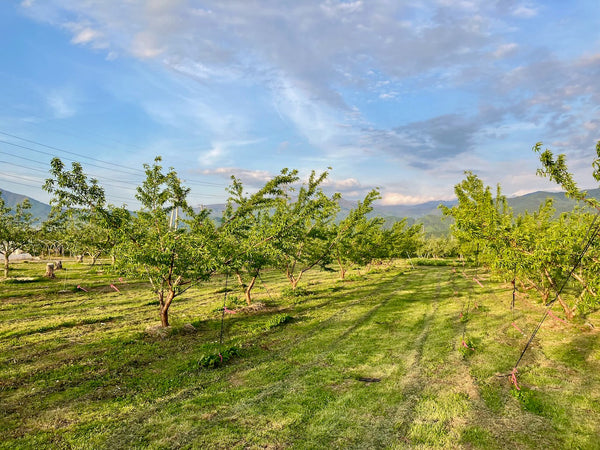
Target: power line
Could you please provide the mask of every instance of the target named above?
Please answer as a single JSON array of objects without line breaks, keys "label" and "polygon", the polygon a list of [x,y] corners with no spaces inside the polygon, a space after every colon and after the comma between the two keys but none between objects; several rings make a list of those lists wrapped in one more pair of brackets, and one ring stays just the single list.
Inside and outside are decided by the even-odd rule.
[{"label": "power line", "polygon": [[[141,150],[145,150],[145,148],[134,144],[130,143],[123,142],[105,135],[93,132],[89,130],[83,130],[79,129],[80,134],[74,133],[70,131],[66,131],[64,128],[56,127],[56,124],[54,127],[48,128],[51,132],[72,136],[81,139],[82,135],[81,133],[96,137],[106,141],[111,141],[122,146],[134,148]],[[88,140],[87,136],[85,139]]]},{"label": "power line", "polygon": [[[45,170],[21,165],[6,161],[0,160],[0,163],[3,163],[8,164],[13,166],[35,171],[37,172],[48,173]],[[122,189],[135,190],[135,187],[129,186],[124,187],[124,186],[117,185],[110,183],[102,182],[102,186],[108,186],[113,187],[118,189]],[[120,181],[111,179],[110,178],[106,178],[106,179],[114,181],[118,183],[120,183]]]},{"label": "power line", "polygon": [[[24,168],[28,170],[31,170],[44,173],[47,173],[47,171],[45,170],[33,167],[29,167],[13,163],[8,161],[0,160],[0,163],[8,164],[13,166],[18,167]],[[4,153],[2,152],[0,152],[0,153]]]},{"label": "power line", "polygon": [[[4,151],[0,151],[0,153],[11,157],[20,159],[22,160],[44,165],[47,166],[48,164],[44,162],[37,160],[10,153]],[[99,175],[89,174],[92,176],[97,178],[101,178],[121,183],[125,182],[130,183],[138,183],[138,181],[128,180],[118,180],[112,179],[103,175]],[[25,168],[37,170],[41,170],[48,175],[49,170],[45,170],[29,167],[25,167]],[[24,167],[23,165],[19,167]],[[17,164],[12,163],[13,165]]]},{"label": "power line", "polygon": [[[51,149],[71,154],[96,161],[105,164],[127,169],[142,174],[146,172],[140,169],[136,169],[110,162],[72,152],[24,138],[0,131],[0,134],[8,136]],[[46,152],[26,146],[21,145],[8,141],[0,140],[1,143],[28,150],[38,153],[53,157],[57,156],[52,153]],[[201,186],[216,187],[225,187],[228,185],[217,183],[192,180],[184,180],[186,184]],[[86,163],[87,165],[106,170],[111,170],[120,172],[131,176],[133,174],[119,169],[104,167],[91,163]],[[32,162],[40,163],[41,162],[16,155],[11,155],[19,158],[28,160]],[[79,161],[69,158],[62,158],[72,162],[77,162]]]},{"label": "power line", "polygon": [[21,185],[29,187],[38,188],[40,187],[38,186],[24,183],[10,180],[3,180],[4,182]]},{"label": "power line", "polygon": [[[31,162],[38,164],[43,164],[47,167],[47,163],[43,163],[42,161],[32,159],[6,152],[2,151],[0,151],[0,154],[3,154],[12,157]],[[45,170],[46,173],[48,173],[48,170]]]},{"label": "power line", "polygon": [[[37,180],[33,180],[30,178],[25,177],[17,175],[11,174],[3,174],[6,178],[6,176],[24,180],[26,181],[37,182],[35,181],[40,182]],[[37,187],[39,188],[41,186],[41,182]]]},{"label": "power line", "polygon": [[[41,185],[41,183],[38,185],[27,184],[14,181],[11,180],[10,177],[20,179],[20,180],[31,181],[29,178],[13,174],[4,174],[4,181],[12,183],[19,184],[30,187],[38,188],[39,189]],[[108,194],[107,197],[121,200],[128,201],[128,202],[134,200],[135,202],[135,198],[129,198],[121,197],[116,195]],[[8,176],[10,178],[5,178]]]},{"label": "power line", "polygon": [[[66,153],[109,165],[130,170],[139,173],[145,174],[144,170],[131,167],[103,160],[67,150],[57,147],[49,145],[9,133],[0,130],[0,134],[7,136],[50,149]],[[225,187],[226,185],[217,183],[194,181],[187,181],[187,183],[191,183],[210,186]],[[0,142],[11,143],[4,141],[0,141]],[[71,161],[75,161],[70,159],[69,159]]]},{"label": "power line", "polygon": [[[144,171],[102,160],[41,143],[40,142],[28,139],[6,132],[0,130],[0,134],[50,149],[78,156],[96,161],[105,164],[134,171],[140,173],[146,173]],[[108,180],[123,184],[120,186],[111,185],[119,189],[134,189],[140,185],[140,181],[128,180],[119,180],[101,175],[89,175],[97,179],[107,186],[112,186],[102,180]],[[36,149],[31,147],[0,139],[0,143],[52,157],[56,156],[55,154]],[[217,183],[183,179],[184,183],[191,187],[195,186],[214,187],[226,187],[226,185]],[[0,151],[1,154],[38,164],[45,165],[49,163],[4,151]],[[85,164],[104,170],[108,170],[120,172],[130,176],[134,174],[114,168],[103,167],[92,163]],[[0,161],[6,164],[10,164],[19,167],[39,172],[47,172],[39,168],[33,167],[29,167],[6,161]],[[222,194],[202,194],[198,193],[192,197],[209,198],[221,198]],[[42,183],[38,186],[10,181],[16,184],[39,188]],[[76,160],[69,158],[64,158],[66,161],[77,162]],[[120,198],[128,201],[132,199],[125,199],[122,197],[110,196],[116,198]],[[20,178],[29,182],[29,179],[20,177]],[[122,186],[130,184],[126,187]]]},{"label": "power line", "polygon": [[[56,157],[56,155],[29,147],[17,144],[4,140],[0,140],[0,143],[2,143],[16,147],[32,151],[37,153],[44,154],[49,156]],[[101,169],[108,170],[117,171],[128,175],[132,175],[131,173],[121,170],[114,168],[109,168],[96,165],[97,164],[87,163],[88,165],[96,167]],[[69,158],[63,158],[69,161],[78,162],[76,160]]]},{"label": "power line", "polygon": [[101,160],[93,157],[88,156],[78,153],[52,146],[28,139],[12,134],[1,131],[0,130],[0,134],[7,136],[40,146],[50,149],[58,151],[88,159],[99,162],[104,164],[111,165],[116,167],[123,168],[136,172],[140,173],[144,173],[144,171],[140,169],[132,168],[123,165]]}]

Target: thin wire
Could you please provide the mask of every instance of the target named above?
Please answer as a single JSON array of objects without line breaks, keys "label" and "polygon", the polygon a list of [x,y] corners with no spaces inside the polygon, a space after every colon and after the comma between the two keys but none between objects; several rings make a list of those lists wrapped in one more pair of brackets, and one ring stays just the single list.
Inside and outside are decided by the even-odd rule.
[{"label": "thin wire", "polygon": [[[103,179],[118,183],[121,183],[121,185],[117,185],[103,181],[102,180],[102,185],[110,186],[115,187],[121,189],[131,189],[135,190],[135,186],[133,184],[127,185],[129,183],[118,180],[106,177],[98,177],[91,174],[89,175],[94,178]],[[0,159],[0,163],[10,164],[9,165],[47,174],[48,174],[48,170],[26,166],[7,161],[1,160]],[[5,153],[0,151],[3,155]]]},{"label": "thin wire", "polygon": [[39,185],[35,185],[23,183],[15,181],[7,180],[1,180],[4,182],[15,184],[16,184],[29,187],[38,188],[38,190],[40,186]]},{"label": "thin wire", "polygon": [[[49,156],[56,157],[56,155],[48,152],[46,152],[29,147],[17,144],[4,140],[0,140],[0,144],[1,143],[24,149],[31,151]],[[128,172],[114,168],[99,166],[95,164],[91,163],[87,163],[87,165],[95,167],[102,169],[120,172],[129,175],[133,175],[129,172]],[[77,162],[76,160],[69,158],[62,158],[72,162]]]},{"label": "thin wire", "polygon": [[103,163],[109,165],[130,170],[139,173],[144,173],[144,171],[140,169],[131,168],[120,164],[105,161],[78,153],[70,151],[38,142],[33,140],[28,139],[15,135],[1,131],[0,130],[0,134],[24,141],[33,144],[47,148],[53,150],[62,152],[76,156]]},{"label": "thin wire", "polygon": [[270,300],[273,301],[273,299],[271,295],[269,290],[263,280],[261,274],[260,276],[260,272],[258,272],[259,279],[260,279],[262,284],[266,291],[268,295]]},{"label": "thin wire", "polygon": [[[28,139],[12,134],[0,131],[0,134],[21,140],[26,142],[44,147],[49,149],[58,151],[94,161],[104,164],[113,166],[122,169],[126,169],[137,173],[144,174],[145,170],[134,168],[88,156],[49,145],[36,141]],[[226,184],[188,180],[183,180],[188,184],[194,184],[202,186],[222,187],[226,187]],[[50,156],[56,156],[53,154],[34,149],[26,146],[22,146],[8,141],[0,140],[0,142],[29,150]],[[131,173],[125,172],[117,169],[98,166],[90,163],[86,164],[104,169],[120,171],[129,175],[134,175]],[[68,158],[63,158],[74,162],[75,160]],[[37,161],[30,160],[34,162],[39,162]]]}]

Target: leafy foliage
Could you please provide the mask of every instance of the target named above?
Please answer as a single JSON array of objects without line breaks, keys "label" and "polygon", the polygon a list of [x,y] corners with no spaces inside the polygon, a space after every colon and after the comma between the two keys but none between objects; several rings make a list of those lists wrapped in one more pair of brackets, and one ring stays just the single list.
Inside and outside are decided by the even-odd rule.
[{"label": "leafy foliage", "polygon": [[271,329],[283,324],[288,323],[294,318],[288,314],[280,314],[272,316],[271,316],[264,326],[264,329],[267,330]]},{"label": "leafy foliage", "polygon": [[[197,213],[189,206],[186,199],[190,189],[184,187],[173,168],[164,174],[158,156],[153,165],[145,165],[146,179],[138,189],[136,197],[142,204],[142,209],[129,221],[130,226],[123,230],[126,237],[121,245],[122,257],[119,268],[127,273],[146,276],[157,296],[160,306],[161,323],[165,327],[169,325],[168,316],[169,307],[174,299],[185,292],[196,283],[207,280],[216,269],[217,263],[215,256],[215,226],[208,218],[208,211],[204,210]],[[185,214],[185,218],[179,218],[179,209]]]},{"label": "leafy foliage", "polygon": [[57,240],[73,254],[80,255],[89,255],[92,259],[92,265],[101,254],[108,254],[117,244],[120,238],[119,231],[122,225],[121,221],[128,216],[118,213],[118,209],[111,206],[106,206],[105,194],[103,189],[94,178],[88,179],[80,163],[73,162],[69,171],[59,158],[53,158],[51,162],[51,178],[47,179],[43,188],[53,196],[50,202],[52,209],[48,218],[41,227],[46,240]]},{"label": "leafy foliage", "polygon": [[198,362],[200,368],[212,369],[220,366],[224,364],[230,360],[234,357],[240,355],[240,348],[236,346],[231,346],[220,351],[216,353],[207,354],[202,356]]},{"label": "leafy foliage", "polygon": [[4,258],[4,276],[9,277],[9,258],[17,250],[26,250],[34,244],[34,236],[33,223],[37,220],[32,217],[30,211],[31,205],[27,198],[16,205],[14,211],[6,206],[0,191],[0,253]]},{"label": "leafy foliage", "polygon": [[[600,306],[597,294],[600,290],[600,245],[595,238],[600,230],[598,215],[590,213],[590,207],[600,211],[600,204],[578,188],[572,175],[568,170],[564,154],[556,157],[548,150],[541,152],[541,143],[533,148],[539,154],[543,168],[537,172],[555,181],[566,191],[566,195],[581,202],[572,211],[556,217],[552,202],[549,198],[533,213],[526,212],[514,217],[498,187],[496,198],[492,197],[490,188],[484,186],[480,179],[470,172],[466,172],[467,178],[454,188],[458,198],[458,205],[452,208],[442,207],[444,214],[454,218],[453,233],[463,252],[511,280],[523,289],[536,289],[544,302],[559,302],[566,317],[571,320],[577,313],[584,315],[597,310]],[[594,177],[600,181],[600,141],[596,148],[598,157],[593,161]]]},{"label": "leafy foliage", "polygon": [[249,306],[252,301],[251,292],[261,271],[265,268],[273,265],[276,260],[277,253],[275,244],[282,234],[282,229],[273,216],[278,206],[288,198],[287,191],[290,185],[298,180],[297,171],[287,169],[283,169],[280,174],[269,181],[259,190],[251,196],[246,195],[241,181],[232,175],[232,183],[228,190],[230,196],[219,229],[219,249],[224,270],[234,272],[243,288],[246,301]]}]

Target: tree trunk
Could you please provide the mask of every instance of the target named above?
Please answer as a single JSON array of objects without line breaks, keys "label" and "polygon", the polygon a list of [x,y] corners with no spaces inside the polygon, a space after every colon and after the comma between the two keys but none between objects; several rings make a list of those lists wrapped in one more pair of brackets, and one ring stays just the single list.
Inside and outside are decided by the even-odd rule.
[{"label": "tree trunk", "polygon": [[293,274],[288,267],[287,269],[286,267],[286,276],[290,282],[294,290],[297,283]]},{"label": "tree trunk", "polygon": [[340,279],[345,279],[345,275],[346,271],[344,268],[340,258],[338,256],[337,260],[339,268]]},{"label": "tree trunk", "polygon": [[169,327],[168,310],[172,301],[175,296],[175,292],[169,291],[167,293],[167,297],[164,301],[161,293],[159,296],[160,306],[160,313],[161,323],[162,327]]},{"label": "tree trunk", "polygon": [[574,316],[574,313],[569,307],[564,300],[563,300],[558,292],[558,288],[551,277],[547,269],[544,269],[545,275],[551,286],[557,293],[556,298],[558,299],[559,303],[563,309],[564,313],[568,320],[572,320]]},{"label": "tree trunk", "polygon": [[247,304],[247,305],[251,305],[251,291],[255,283],[257,276],[254,276],[251,280],[249,284],[247,286],[245,290],[245,297]]},{"label": "tree trunk", "polygon": [[7,279],[9,275],[9,259],[10,253],[5,253],[4,256],[4,275]]},{"label": "tree trunk", "polygon": [[572,320],[574,316],[574,310],[571,309],[564,301],[560,296],[558,296],[558,300],[561,306],[562,307],[566,317],[568,320]]},{"label": "tree trunk", "polygon": [[168,317],[168,308],[161,306],[160,316],[161,320],[161,326],[163,327],[167,327],[169,326]]},{"label": "tree trunk", "polygon": [[116,262],[116,256],[117,255],[113,254],[111,256],[111,265],[113,265],[114,266]]},{"label": "tree trunk", "polygon": [[246,285],[243,281],[241,274],[238,272],[236,272],[236,276],[238,281],[240,285],[243,289],[246,289]]},{"label": "tree trunk", "polygon": [[44,276],[48,278],[55,278],[54,271],[55,268],[53,263],[47,263],[46,267],[46,271]]}]

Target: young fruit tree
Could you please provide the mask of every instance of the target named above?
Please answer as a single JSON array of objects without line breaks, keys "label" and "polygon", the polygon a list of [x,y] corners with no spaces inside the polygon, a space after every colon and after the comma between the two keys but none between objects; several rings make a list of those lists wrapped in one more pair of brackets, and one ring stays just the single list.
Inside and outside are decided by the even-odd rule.
[{"label": "young fruit tree", "polygon": [[33,227],[35,220],[29,212],[31,205],[28,199],[26,199],[16,205],[14,211],[6,205],[0,191],[0,254],[4,259],[4,276],[9,277],[9,258],[16,250],[27,250],[34,242],[35,231]]},{"label": "young fruit tree", "polygon": [[473,257],[477,262],[488,266],[493,265],[497,257],[509,243],[507,235],[511,230],[513,219],[512,214],[507,205],[506,198],[501,194],[500,185],[497,186],[496,197],[493,197],[490,186],[485,186],[481,179],[471,172],[467,170],[465,179],[455,186],[454,190],[458,200],[458,204],[452,208],[442,205],[440,207],[444,215],[454,218],[454,223],[451,228],[453,234],[456,238],[463,254]]},{"label": "young fruit tree", "polygon": [[357,207],[351,210],[346,218],[343,219],[339,224],[335,225],[335,234],[336,238],[332,249],[333,255],[338,265],[340,279],[344,279],[348,266],[354,264],[365,265],[370,263],[377,253],[377,237],[381,230],[383,222],[383,218],[376,218],[368,219],[367,214],[373,210],[372,203],[380,197],[379,193],[376,189],[367,194],[364,200],[357,203]]},{"label": "young fruit tree", "polygon": [[338,202],[341,194],[335,194],[331,197],[327,197],[320,187],[328,175],[327,171],[317,176],[314,170],[310,176],[308,182],[299,189],[295,201],[289,200],[278,203],[273,213],[272,219],[277,231],[278,238],[274,243],[275,266],[284,272],[294,290],[305,273],[313,268],[318,266],[325,267],[332,261],[332,249],[335,243],[336,234],[334,220],[339,210]]},{"label": "young fruit tree", "polygon": [[[549,178],[563,188],[567,197],[577,200],[582,205],[586,205],[575,209],[570,213],[562,215],[548,234],[549,246],[554,249],[554,253],[563,257],[556,259],[562,262],[560,270],[555,270],[554,279],[547,278],[557,292],[556,300],[561,304],[567,318],[572,318],[578,310],[582,315],[597,311],[600,307],[600,301],[598,295],[600,291],[600,250],[599,236],[600,230],[600,202],[579,188],[567,166],[565,155],[561,154],[555,157],[551,151],[547,149],[542,152],[542,143],[537,143],[533,149],[538,154],[543,167],[538,170],[538,175]],[[566,283],[571,279],[577,284],[579,292],[570,303],[561,297],[562,286],[569,287]],[[600,183],[600,140],[595,146],[596,156],[592,162],[592,177]]]},{"label": "young fruit tree", "polygon": [[232,175],[232,183],[228,189],[230,194],[219,231],[221,260],[227,262],[223,270],[234,273],[243,289],[245,298],[248,305],[252,302],[252,290],[261,271],[274,263],[276,254],[274,244],[279,237],[280,231],[273,219],[273,211],[277,210],[277,205],[286,201],[287,196],[286,192],[290,185],[298,181],[297,171],[293,170],[283,169],[279,175],[268,181],[266,185],[250,196],[244,193],[244,188],[241,181]]},{"label": "young fruit tree", "polygon": [[[572,319],[577,314],[586,315],[599,309],[600,275],[600,245],[598,237],[600,230],[600,203],[579,189],[567,167],[564,155],[556,157],[548,150],[541,152],[541,144],[537,144],[533,149],[539,153],[543,167],[537,173],[556,182],[566,191],[566,195],[580,203],[571,211],[563,213],[557,218],[551,200],[547,200],[533,213],[526,212],[514,218],[499,190],[496,199],[492,198],[490,188],[486,186],[474,175],[467,171],[467,178],[454,188],[460,203],[454,208],[444,208],[444,214],[454,217],[453,234],[463,243],[463,248],[477,248],[478,261],[489,267],[523,289],[537,291],[544,303],[549,306],[556,302],[561,306],[567,319]],[[593,177],[600,182],[600,142],[596,148],[597,157],[593,163]]]},{"label": "young fruit tree", "polygon": [[146,179],[137,189],[136,197],[142,206],[122,230],[125,237],[120,247],[120,256],[116,266],[126,273],[146,277],[149,281],[159,303],[161,326],[169,327],[169,309],[174,299],[198,283],[207,280],[215,271],[217,264],[215,257],[216,251],[216,230],[214,224],[208,217],[209,210],[194,211],[189,205],[187,199],[190,189],[183,186],[173,168],[164,174],[161,164],[161,158],[157,157],[152,165],[144,164]]},{"label": "young fruit tree", "polygon": [[391,258],[403,258],[417,255],[418,251],[423,247],[424,238],[423,225],[419,223],[411,225],[407,225],[407,219],[403,219],[394,223],[388,233],[386,233],[389,240],[388,248],[390,252],[388,256]]},{"label": "young fruit tree", "polygon": [[106,207],[104,189],[98,183],[97,179],[88,179],[80,163],[74,161],[71,166],[71,170],[67,170],[59,158],[53,158],[50,171],[52,178],[47,179],[43,187],[48,192],[54,195],[51,200],[52,210],[50,215],[43,225],[43,229],[55,233],[49,238],[60,239],[70,251],[82,257],[86,254],[92,258],[92,266],[100,255],[110,252],[117,242],[110,212],[114,207]]}]

